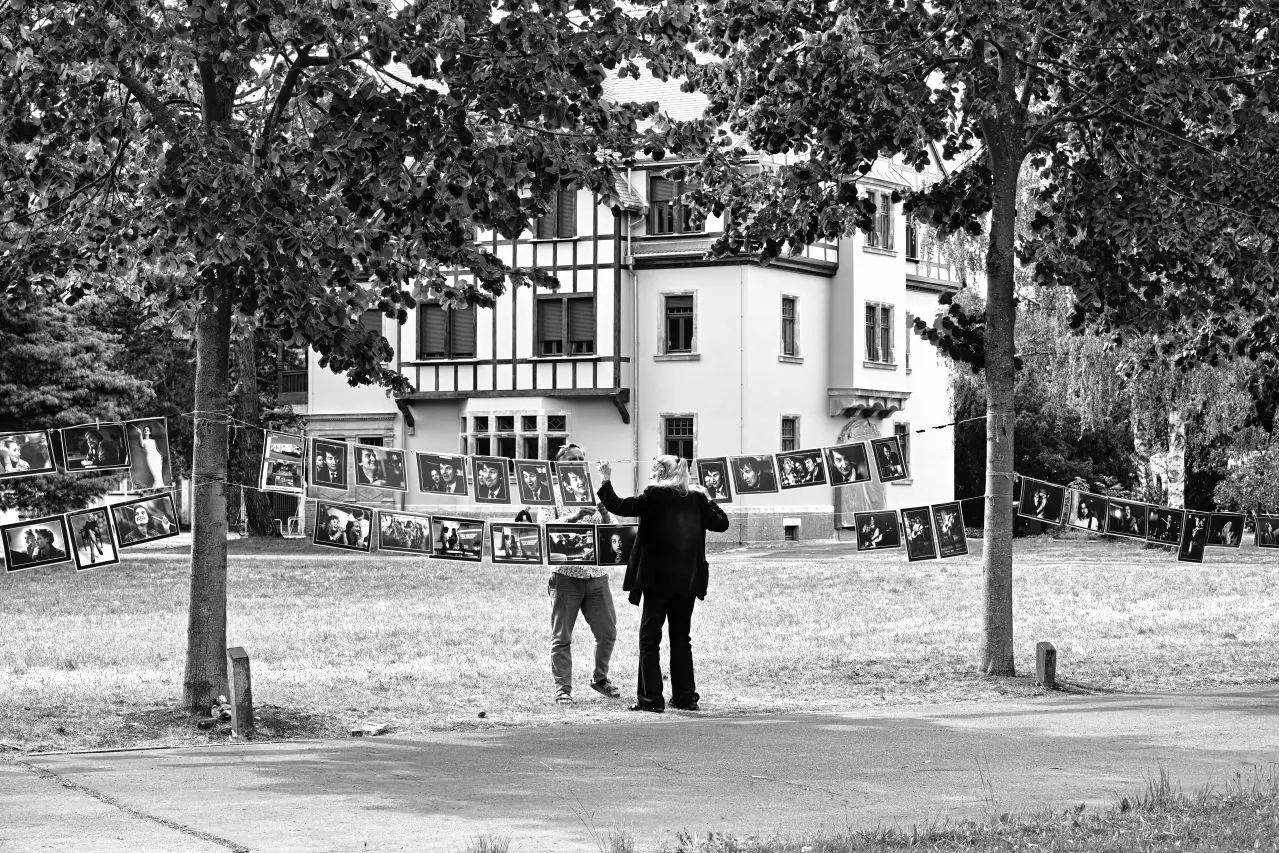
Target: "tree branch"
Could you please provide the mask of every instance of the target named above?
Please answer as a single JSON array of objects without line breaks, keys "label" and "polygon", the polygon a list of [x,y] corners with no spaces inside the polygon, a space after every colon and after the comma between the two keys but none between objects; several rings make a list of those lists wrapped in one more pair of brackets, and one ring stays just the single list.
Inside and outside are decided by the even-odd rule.
[{"label": "tree branch", "polygon": [[131,93],[152,117],[154,121],[175,144],[184,138],[180,124],[157,94],[136,77],[130,69],[122,65],[116,66],[117,78],[127,91]]}]

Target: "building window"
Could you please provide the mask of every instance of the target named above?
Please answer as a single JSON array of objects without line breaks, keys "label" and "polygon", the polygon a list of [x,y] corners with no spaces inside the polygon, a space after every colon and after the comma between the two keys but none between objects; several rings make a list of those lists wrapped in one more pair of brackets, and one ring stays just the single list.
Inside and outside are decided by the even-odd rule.
[{"label": "building window", "polygon": [[472,306],[447,308],[437,303],[426,303],[419,306],[418,325],[418,358],[423,359],[467,359],[476,357],[476,309]]},{"label": "building window", "polygon": [[691,461],[694,457],[694,418],[689,416],[664,416],[663,421],[663,443],[664,453]]},{"label": "building window", "polygon": [[510,459],[526,459],[553,458],[555,453],[567,440],[567,417],[563,415],[545,417],[545,430],[539,429],[539,416],[535,414],[495,414],[470,416],[469,420],[463,417],[461,443],[463,453],[498,456]]},{"label": "building window", "polygon": [[537,219],[534,224],[534,236],[539,239],[568,238],[576,237],[577,232],[577,189],[572,187],[561,187],[555,192],[551,199],[551,207],[547,214]]},{"label": "building window", "polygon": [[665,296],[665,352],[669,354],[678,353],[689,353],[693,352],[694,330],[694,297],[690,294]]},{"label": "building window", "polygon": [[796,298],[788,296],[783,296],[781,309],[782,331],[781,339],[782,355],[790,357],[798,357],[798,350],[796,330],[797,318]]},{"label": "building window", "polygon": [[375,333],[381,336],[383,329],[383,316],[380,310],[374,309],[368,309],[361,314],[360,321],[361,328],[365,331]]},{"label": "building window", "polygon": [[907,311],[905,318],[904,343],[904,367],[908,372],[911,368],[911,343],[913,335],[913,315]]},{"label": "building window", "polygon": [[783,452],[796,450],[798,446],[798,418],[793,416],[786,416],[781,418],[781,435],[780,448]]},{"label": "building window", "polygon": [[905,225],[905,255],[908,260],[920,260],[918,244],[918,232],[917,225],[913,217],[907,217]]},{"label": "building window", "polygon": [[384,446],[384,437],[379,435],[380,436],[358,436],[355,443],[364,445],[381,447]]},{"label": "building window", "polygon": [[693,221],[693,211],[683,197],[686,187],[684,182],[658,177],[649,177],[649,207],[648,230],[649,235],[672,234],[700,231]]},{"label": "building window", "polygon": [[[305,402],[308,389],[307,359],[308,351],[306,347],[291,347],[282,345],[279,349],[279,387],[278,392],[284,402]],[[291,395],[294,399],[288,399]]]},{"label": "building window", "polygon": [[593,295],[539,296],[537,302],[537,328],[538,354],[542,356],[579,355],[589,355],[595,353],[595,301]]},{"label": "building window", "polygon": [[870,198],[876,200],[878,211],[874,219],[874,227],[866,236],[866,246],[887,250],[894,249],[893,212],[893,205],[890,193],[870,193]]},{"label": "building window", "polygon": [[898,438],[901,449],[903,461],[909,470],[910,462],[910,427],[909,423],[894,423],[894,433]]},{"label": "building window", "polygon": [[892,324],[892,306],[875,304],[866,304],[866,361],[892,365],[894,357],[892,342],[893,331]]}]

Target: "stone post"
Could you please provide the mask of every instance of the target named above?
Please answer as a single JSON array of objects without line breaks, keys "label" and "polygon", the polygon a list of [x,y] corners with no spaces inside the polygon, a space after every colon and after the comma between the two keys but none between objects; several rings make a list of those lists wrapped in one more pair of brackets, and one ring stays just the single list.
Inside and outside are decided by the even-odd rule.
[{"label": "stone post", "polygon": [[247,739],[254,734],[254,717],[249,658],[243,647],[232,647],[227,650],[228,666],[228,679],[230,687],[231,725],[233,734],[242,739]]}]

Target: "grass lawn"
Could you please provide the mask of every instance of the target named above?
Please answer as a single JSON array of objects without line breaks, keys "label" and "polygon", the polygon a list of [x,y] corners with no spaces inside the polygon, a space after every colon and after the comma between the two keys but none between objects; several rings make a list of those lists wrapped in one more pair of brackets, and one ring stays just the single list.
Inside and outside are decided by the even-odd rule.
[{"label": "grass lawn", "polygon": [[[739,713],[1034,696],[1034,643],[1049,639],[1058,647],[1058,677],[1081,690],[1151,691],[1278,680],[1279,662],[1271,652],[1278,625],[1279,557],[1272,551],[1211,549],[1204,565],[1178,563],[1170,552],[1081,537],[1067,540],[1027,539],[1016,542],[1017,679],[985,679],[974,668],[982,580],[978,556],[910,564],[902,552],[831,556],[830,550],[797,548],[793,560],[736,551],[712,555],[710,594],[693,615],[694,652],[703,708],[712,713]],[[371,718],[401,732],[521,725],[571,724],[618,718],[626,705],[590,691],[591,638],[582,620],[575,641],[575,706],[558,708],[552,701],[546,568],[469,565],[391,555],[346,555],[299,542],[233,543],[229,572],[229,645],[244,646],[252,659],[254,695],[267,737],[345,736],[351,724]],[[0,741],[29,752],[207,742],[226,738],[199,730],[175,709],[182,682],[188,569],[182,552],[126,552],[123,565],[78,573],[62,565],[0,576]],[[612,674],[627,697],[633,692],[639,610],[626,602],[618,569],[611,579],[620,623]]]}]

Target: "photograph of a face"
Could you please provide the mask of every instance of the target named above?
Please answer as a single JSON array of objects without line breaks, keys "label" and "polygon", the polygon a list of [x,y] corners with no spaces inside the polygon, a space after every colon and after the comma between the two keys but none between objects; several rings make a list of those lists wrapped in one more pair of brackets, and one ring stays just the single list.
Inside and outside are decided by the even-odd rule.
[{"label": "photograph of a face", "polygon": [[481,520],[438,516],[433,516],[434,549],[430,558],[474,562],[482,561],[485,522]]},{"label": "photograph of a face", "polygon": [[729,461],[733,479],[733,487],[738,495],[773,493],[778,492],[777,479],[773,457],[769,455],[739,455],[730,457]]},{"label": "photograph of a face", "polygon": [[508,522],[495,522],[490,525],[491,553],[493,564],[529,564],[540,565],[544,563],[541,526],[537,524]]},{"label": "photograph of a face", "polygon": [[66,517],[71,543],[71,551],[78,571],[100,567],[119,563],[119,554],[113,529],[106,508],[99,507],[70,513]]},{"label": "photograph of a face", "polygon": [[551,470],[548,462],[536,460],[514,460],[515,476],[520,502],[528,505],[551,506],[555,505],[555,496],[551,488]]},{"label": "photograph of a face", "polygon": [[353,470],[355,485],[399,491],[407,491],[407,479],[405,470],[404,451],[377,446],[356,444],[354,448],[354,465]]},{"label": "photograph of a face", "polygon": [[1071,489],[1069,507],[1067,515],[1067,524],[1075,528],[1097,532],[1103,532],[1107,511],[1107,497],[1076,489]]},{"label": "photograph of a face", "polygon": [[179,532],[177,512],[173,494],[165,493],[111,505],[109,509],[120,547],[124,548],[150,541],[177,536]]},{"label": "photograph of a face", "polygon": [[898,436],[894,435],[885,438],[875,439],[870,442],[872,455],[874,459],[880,482],[890,482],[909,478],[909,473],[903,454]]},{"label": "photograph of a face", "polygon": [[1207,545],[1211,547],[1226,547],[1237,548],[1241,547],[1244,521],[1244,515],[1240,513],[1215,513],[1210,513],[1209,530]]},{"label": "photograph of a face", "polygon": [[56,472],[56,467],[51,447],[51,432],[45,431],[0,433],[0,479],[28,476]]},{"label": "photograph of a face", "polygon": [[1256,545],[1260,548],[1279,548],[1279,516],[1271,515],[1258,515],[1256,519]]},{"label": "photograph of a face", "polygon": [[938,558],[937,544],[934,534],[930,507],[924,506],[901,510],[901,521],[905,539],[905,545],[909,562]]},{"label": "photograph of a face", "polygon": [[780,477],[780,485],[782,490],[815,485],[826,485],[827,479],[821,449],[811,449],[776,454],[776,462]]},{"label": "photograph of a face", "polygon": [[549,565],[580,564],[595,565],[596,558],[595,526],[586,524],[546,524],[546,545]]},{"label": "photograph of a face", "polygon": [[1017,513],[1024,517],[1052,524],[1060,523],[1065,501],[1065,491],[1064,487],[1028,478],[1023,478],[1020,497],[1020,501],[1017,506]]},{"label": "photograph of a face", "polygon": [[1180,543],[1182,527],[1184,523],[1184,511],[1163,507],[1151,507],[1148,511],[1147,541],[1176,546]]},{"label": "photograph of a face", "polygon": [[100,470],[128,468],[130,464],[128,443],[123,423],[102,423],[93,425],[68,428],[61,430],[65,467],[68,472],[87,470]]},{"label": "photograph of a face", "polygon": [[264,445],[260,475],[260,486],[261,490],[299,494],[305,492],[304,472],[306,440],[304,436],[283,433],[267,432]]},{"label": "photograph of a face", "polygon": [[1108,534],[1142,539],[1146,538],[1149,506],[1143,503],[1114,498],[1110,498],[1108,502],[1107,523],[1105,531]]},{"label": "photograph of a face", "polygon": [[588,463],[583,461],[564,461],[553,464],[558,478],[562,505],[568,507],[596,506],[597,502],[590,474]]},{"label": "photograph of a face", "polygon": [[596,541],[598,545],[598,565],[626,565],[631,555],[638,533],[638,525],[596,525]]},{"label": "photograph of a face", "polygon": [[708,498],[719,503],[732,503],[733,499],[728,474],[728,462],[726,457],[703,458],[695,460],[695,468],[698,480],[706,492]]},{"label": "photograph of a face", "polygon": [[957,501],[931,505],[931,508],[937,540],[939,555],[942,559],[969,554],[962,513],[962,504]]},{"label": "photograph of a face", "polygon": [[844,485],[871,481],[870,466],[865,442],[859,442],[825,448],[824,452],[829,473],[831,485]]},{"label": "photograph of a face", "polygon": [[70,560],[68,549],[68,538],[64,515],[44,517],[0,526],[0,537],[3,541],[7,571],[18,571]]},{"label": "photograph of a face", "polygon": [[854,514],[857,538],[857,551],[864,551],[901,548],[902,543],[901,530],[897,511],[888,510],[871,512],[858,512]]},{"label": "photograph of a face", "polygon": [[482,503],[507,504],[511,502],[508,476],[509,460],[501,457],[473,456],[471,462],[475,480],[476,501]]},{"label": "photograph of a face", "polygon": [[378,550],[426,555],[431,552],[431,519],[430,515],[397,511],[377,510],[378,529]]},{"label": "photograph of a face", "polygon": [[372,510],[356,505],[324,501],[317,501],[313,539],[313,544],[329,547],[369,553],[371,545],[372,521]]},{"label": "photograph of a face", "polygon": [[132,420],[125,423],[131,463],[129,473],[132,489],[136,491],[169,487],[173,483],[166,419],[162,418]]},{"label": "photograph of a face", "polygon": [[1202,563],[1208,536],[1209,514],[1195,511],[1186,511],[1177,556],[1178,561]]},{"label": "photograph of a face", "polygon": [[425,493],[467,496],[468,492],[465,468],[465,456],[460,456],[418,452],[416,456],[419,478],[419,490]]},{"label": "photograph of a face", "polygon": [[311,460],[310,483],[319,487],[344,491],[348,489],[347,456],[347,443],[323,439],[313,439],[311,443]]}]

